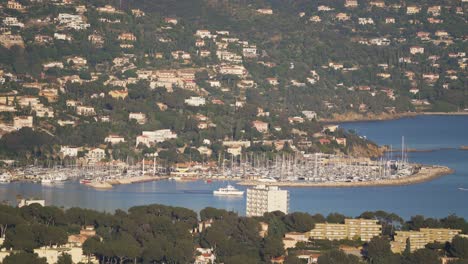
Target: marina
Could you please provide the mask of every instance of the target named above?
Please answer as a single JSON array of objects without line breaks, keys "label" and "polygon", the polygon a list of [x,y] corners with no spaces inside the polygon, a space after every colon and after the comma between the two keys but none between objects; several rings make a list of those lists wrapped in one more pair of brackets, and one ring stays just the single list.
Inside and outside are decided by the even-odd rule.
[{"label": "marina", "polygon": [[[460,189],[468,189],[468,151],[458,150],[458,146],[468,144],[468,116],[447,117],[422,116],[420,117],[380,122],[349,123],[343,126],[347,129],[352,129],[380,144],[399,147],[401,143],[400,135],[404,135],[409,148],[420,149],[435,149],[429,152],[407,152],[408,160],[414,164],[438,164],[442,167],[448,167],[454,171],[443,177],[437,177],[410,184],[404,183],[393,185],[374,186],[357,182],[344,182],[325,187],[309,187],[293,188],[286,185],[280,188],[290,190],[291,212],[297,211],[326,214],[333,212],[339,212],[349,216],[356,216],[365,211],[382,210],[396,213],[406,218],[416,214],[421,214],[430,217],[444,217],[453,213],[466,218],[468,214],[465,202],[468,198],[468,192]],[[248,186],[239,185],[241,179],[235,180],[219,175],[214,171],[206,172],[206,179],[194,179],[191,174],[188,181],[182,179],[183,175],[171,176],[181,178],[172,180],[166,179],[128,184],[120,184],[112,185],[112,189],[97,189],[85,184],[80,184],[79,180],[86,177],[66,172],[70,179],[60,184],[43,185],[36,180],[13,181],[0,184],[0,200],[15,203],[17,197],[44,199],[47,205],[55,205],[61,207],[81,207],[110,212],[116,209],[127,209],[131,206],[157,203],[161,204],[186,207],[198,211],[208,206],[230,210],[243,214],[245,210],[245,197],[214,196],[212,192],[229,184],[244,192]],[[264,175],[260,178],[262,183],[278,181]],[[151,174],[154,167],[145,163],[145,174]],[[229,161],[224,161],[224,170],[228,172],[231,168]],[[397,161],[399,153],[394,153],[392,159]],[[99,170],[89,167],[84,169],[91,172]],[[313,167],[315,160],[312,156],[309,165]],[[161,167],[161,177],[168,174]],[[292,182],[286,182],[300,185],[303,180]],[[109,176],[109,172],[95,175]],[[140,163],[138,167],[141,173],[142,167]],[[447,135],[441,139],[440,134]],[[351,188],[355,184],[363,184]]]}]

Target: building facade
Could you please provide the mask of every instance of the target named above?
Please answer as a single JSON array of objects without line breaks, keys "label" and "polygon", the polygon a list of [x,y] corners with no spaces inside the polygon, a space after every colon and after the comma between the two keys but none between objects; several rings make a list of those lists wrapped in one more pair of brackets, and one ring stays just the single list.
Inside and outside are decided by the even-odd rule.
[{"label": "building facade", "polygon": [[407,245],[408,240],[410,244],[410,251],[412,252],[416,250],[424,248],[427,244],[435,242],[443,243],[447,242],[451,242],[453,238],[457,235],[461,233],[461,230],[450,229],[436,228],[421,228],[420,231],[397,231],[394,237],[394,241],[391,242],[391,247],[392,251],[396,253],[400,253],[405,250]]},{"label": "building facade", "polygon": [[289,192],[286,190],[282,190],[275,186],[268,186],[260,185],[253,188],[249,188],[247,191],[246,214],[248,217],[255,216],[263,216],[263,214],[269,212],[280,211],[287,214],[289,210]]},{"label": "building facade", "polygon": [[376,222],[378,220],[366,219],[345,219],[345,224],[324,223],[320,223],[316,224],[314,229],[310,231],[310,237],[314,239],[340,240],[347,239],[356,239],[358,238],[363,241],[370,241],[373,237],[381,235],[381,230],[382,226]]}]

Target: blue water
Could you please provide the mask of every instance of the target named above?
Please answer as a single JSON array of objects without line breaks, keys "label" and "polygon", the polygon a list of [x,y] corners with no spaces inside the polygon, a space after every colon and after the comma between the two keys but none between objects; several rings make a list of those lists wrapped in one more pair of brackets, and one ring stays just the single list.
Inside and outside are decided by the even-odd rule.
[{"label": "blue water", "polygon": [[[468,218],[468,192],[458,190],[458,188],[468,188],[468,151],[456,150],[461,145],[468,145],[468,116],[423,116],[390,121],[374,122],[360,122],[343,124],[342,127],[355,130],[380,144],[391,144],[395,148],[400,148],[401,137],[404,136],[409,148],[428,149],[453,148],[426,152],[409,153],[410,162],[445,165],[455,169],[455,173],[429,182],[405,186],[344,188],[290,188],[290,211],[298,211],[327,214],[331,212],[339,212],[349,216],[356,216],[365,211],[374,210],[383,210],[396,213],[405,218],[418,214],[430,217],[444,217],[450,214],[455,214]],[[112,190],[100,191],[72,182],[59,186],[50,187],[31,183],[13,183],[0,185],[0,200],[14,200],[17,194],[45,199],[46,203],[68,208],[76,206],[106,211],[113,211],[118,208],[127,210],[130,206],[156,203],[186,207],[197,211],[208,206],[236,211],[241,215],[245,214],[245,198],[225,198],[212,196],[212,191],[227,184],[227,182],[204,183],[203,181],[184,183],[169,181],[161,181],[117,186]],[[236,187],[245,190],[241,185]]]}]

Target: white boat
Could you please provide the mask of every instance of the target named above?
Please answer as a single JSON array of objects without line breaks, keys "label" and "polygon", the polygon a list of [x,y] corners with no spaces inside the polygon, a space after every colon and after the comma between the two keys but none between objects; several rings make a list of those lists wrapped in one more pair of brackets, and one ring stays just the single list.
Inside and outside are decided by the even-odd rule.
[{"label": "white boat", "polygon": [[62,174],[60,175],[55,176],[54,181],[59,182],[63,182],[68,180],[68,177]]},{"label": "white boat", "polygon": [[244,192],[237,189],[231,185],[227,185],[227,187],[225,188],[220,188],[217,190],[213,191],[213,194],[217,196],[243,196]]},{"label": "white boat", "polygon": [[468,191],[468,189],[466,188],[457,188],[461,191]]}]

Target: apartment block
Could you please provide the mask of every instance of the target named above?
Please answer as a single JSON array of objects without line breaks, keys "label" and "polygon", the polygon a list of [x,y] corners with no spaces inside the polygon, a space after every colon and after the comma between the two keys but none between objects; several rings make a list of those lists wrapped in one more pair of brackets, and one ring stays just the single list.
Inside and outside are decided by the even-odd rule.
[{"label": "apartment block", "polygon": [[275,186],[270,186],[260,185],[253,188],[249,188],[247,191],[246,214],[248,217],[257,216],[263,216],[263,214],[269,212],[280,211],[287,214],[289,210],[289,192],[286,190],[282,190]]},{"label": "apartment block", "polygon": [[310,231],[310,237],[315,239],[341,240],[346,239],[354,239],[359,238],[363,241],[370,241],[373,237],[381,235],[381,225],[377,223],[377,220],[365,219],[345,219],[345,224],[321,223],[316,224],[314,229]]},{"label": "apartment block", "polygon": [[414,251],[420,249],[425,248],[426,245],[430,243],[437,242],[443,243],[452,241],[453,237],[461,233],[461,230],[450,229],[434,228],[421,228],[420,231],[397,231],[394,237],[394,241],[391,242],[391,248],[393,252],[398,253],[402,253],[406,248],[408,239],[410,243],[410,251]]}]

